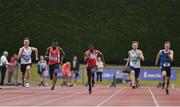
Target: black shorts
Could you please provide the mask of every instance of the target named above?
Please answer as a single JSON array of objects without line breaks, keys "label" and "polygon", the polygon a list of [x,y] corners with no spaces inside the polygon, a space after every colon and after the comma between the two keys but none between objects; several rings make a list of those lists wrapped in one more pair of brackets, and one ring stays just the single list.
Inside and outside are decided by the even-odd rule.
[{"label": "black shorts", "polygon": [[95,73],[96,71],[96,67],[87,67],[87,73]]},{"label": "black shorts", "polygon": [[50,75],[50,79],[52,80],[53,78],[53,74],[56,73],[55,70],[59,70],[59,68],[60,68],[58,63],[54,64],[49,65],[49,69],[50,73],[49,71]]},{"label": "black shorts", "polygon": [[32,66],[31,62],[30,64],[21,64],[21,71],[23,75],[27,72],[26,71],[27,66],[31,66],[30,67]]},{"label": "black shorts", "polygon": [[161,72],[166,71],[166,76],[169,76],[170,78],[171,74],[171,67],[162,67],[161,70]]},{"label": "black shorts", "polygon": [[130,71],[134,70],[135,72],[135,77],[138,78],[139,78],[140,72],[140,68],[138,68],[130,67]]}]

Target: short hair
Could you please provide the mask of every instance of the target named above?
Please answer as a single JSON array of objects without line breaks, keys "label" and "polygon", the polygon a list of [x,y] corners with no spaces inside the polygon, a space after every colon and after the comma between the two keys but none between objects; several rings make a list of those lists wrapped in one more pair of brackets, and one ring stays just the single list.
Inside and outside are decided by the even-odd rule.
[{"label": "short hair", "polygon": [[22,40],[30,40],[28,39],[30,38],[26,37]]},{"label": "short hair", "polygon": [[53,38],[52,43],[57,42],[58,42],[55,38],[54,40]]},{"label": "short hair", "polygon": [[137,41],[132,41],[132,44],[139,44],[139,42]]},{"label": "short hair", "polygon": [[89,46],[94,46],[94,43],[89,43]]},{"label": "short hair", "polygon": [[165,44],[171,44],[171,42],[170,41],[166,41]]}]

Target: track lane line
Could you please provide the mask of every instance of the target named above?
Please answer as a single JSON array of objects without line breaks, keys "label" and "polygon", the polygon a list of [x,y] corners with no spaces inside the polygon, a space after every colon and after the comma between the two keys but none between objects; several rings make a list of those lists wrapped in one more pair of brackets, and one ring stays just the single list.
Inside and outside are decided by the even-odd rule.
[{"label": "track lane line", "polygon": [[156,107],[160,107],[159,104],[152,91],[149,87],[148,89],[151,95]]},{"label": "track lane line", "polygon": [[101,106],[107,102],[113,97],[118,94],[118,93],[124,89],[126,88],[122,88],[117,91],[112,95],[106,99],[97,104],[96,107],[100,107]]},{"label": "track lane line", "polygon": [[[69,95],[61,98],[54,98],[51,100],[41,103],[33,105],[34,106],[45,106],[45,105],[59,100],[63,100],[74,96],[82,93],[87,93],[87,91],[82,91],[85,89],[81,90],[83,89],[79,90],[78,90],[71,92],[76,94]],[[78,93],[77,94],[77,92],[78,92]]]},{"label": "track lane line", "polygon": [[[8,101],[11,100],[9,101],[19,98],[30,97],[36,95],[41,95],[41,93],[37,93],[33,94],[35,93],[30,94],[26,93],[22,93],[24,94],[28,94],[29,95],[25,95],[15,96],[17,95],[4,99],[0,99],[0,102],[7,101]],[[25,88],[22,90],[21,91],[31,91],[29,90],[33,91],[33,89],[25,90],[24,90]],[[61,91],[65,89],[60,89]],[[7,92],[3,93],[5,92],[2,93],[5,94]],[[66,88],[65,92],[67,90]],[[49,90],[51,91],[50,88]],[[70,90],[69,88],[68,90]],[[16,91],[15,89],[14,91]],[[56,91],[55,89],[54,91]],[[21,92],[20,94],[22,94]],[[75,87],[75,89],[76,89],[76,88]]]},{"label": "track lane line", "polygon": [[24,95],[12,97],[4,99],[1,99],[0,102],[11,100],[19,98],[22,98],[31,96],[38,95],[36,94],[33,94],[29,95]]}]

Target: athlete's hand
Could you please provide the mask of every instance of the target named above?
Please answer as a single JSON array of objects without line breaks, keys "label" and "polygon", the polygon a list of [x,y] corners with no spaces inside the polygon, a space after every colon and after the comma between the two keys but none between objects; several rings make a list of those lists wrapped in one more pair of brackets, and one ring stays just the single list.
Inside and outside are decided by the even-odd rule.
[{"label": "athlete's hand", "polygon": [[22,46],[21,52],[24,52],[25,48],[23,47]]},{"label": "athlete's hand", "polygon": [[158,62],[156,60],[155,65],[158,66]]},{"label": "athlete's hand", "polygon": [[37,62],[39,60],[37,56],[36,59]]},{"label": "athlete's hand", "polygon": [[134,52],[139,56],[140,56],[142,52],[138,50]]}]

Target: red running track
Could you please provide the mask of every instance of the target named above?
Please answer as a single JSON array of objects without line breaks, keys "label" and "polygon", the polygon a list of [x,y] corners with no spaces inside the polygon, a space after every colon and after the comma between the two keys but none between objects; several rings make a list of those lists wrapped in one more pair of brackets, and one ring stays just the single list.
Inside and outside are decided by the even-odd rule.
[{"label": "red running track", "polygon": [[134,90],[130,88],[125,87],[123,88],[115,88],[99,87],[95,87],[93,90],[93,94],[89,95],[86,87],[82,86],[76,86],[74,87],[65,88],[61,87],[58,87],[53,91],[50,90],[50,87],[40,88],[42,87],[21,88],[4,88],[0,89],[0,106],[37,106],[35,107],[42,106],[98,106],[96,107],[105,106],[153,106],[157,107],[168,106],[180,106],[180,89],[170,89],[170,95],[165,95],[165,94],[164,90],[158,88],[152,87],[141,87],[137,89]]}]

